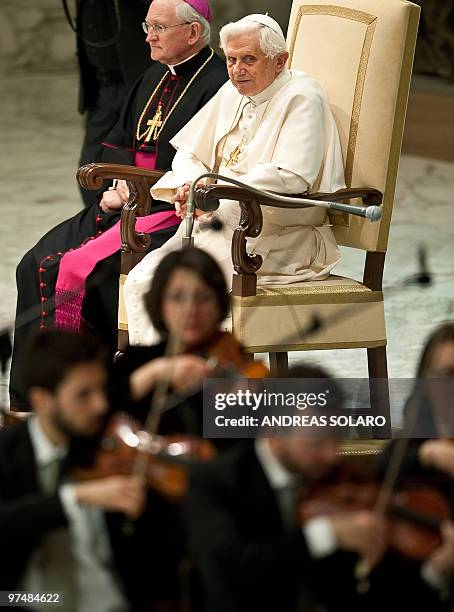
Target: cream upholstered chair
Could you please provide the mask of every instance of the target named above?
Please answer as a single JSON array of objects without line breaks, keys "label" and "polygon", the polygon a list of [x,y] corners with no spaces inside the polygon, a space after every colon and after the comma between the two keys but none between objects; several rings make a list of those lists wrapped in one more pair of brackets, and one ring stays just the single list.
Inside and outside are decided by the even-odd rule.
[{"label": "cream upholstered chair", "polygon": [[[374,223],[364,218],[343,213],[329,213],[338,244],[365,251],[365,263],[362,281],[333,275],[324,281],[299,283],[278,287],[256,287],[254,268],[258,265],[247,257],[240,235],[231,249],[236,273],[233,285],[233,331],[249,352],[269,352],[273,367],[285,368],[288,362],[288,351],[361,348],[367,349],[369,378],[387,378],[386,336],[382,282],[407,103],[420,8],[405,0],[294,0],[288,29],[289,67],[306,72],[319,81],[327,92],[338,128],[344,157],[347,188],[372,187],[383,194],[381,222]],[[236,196],[242,203],[244,237],[256,232],[254,212],[247,204],[259,200],[245,190],[239,190]],[[211,187],[211,195],[235,197],[235,188]],[[369,203],[380,201],[376,198],[369,197]]]}]

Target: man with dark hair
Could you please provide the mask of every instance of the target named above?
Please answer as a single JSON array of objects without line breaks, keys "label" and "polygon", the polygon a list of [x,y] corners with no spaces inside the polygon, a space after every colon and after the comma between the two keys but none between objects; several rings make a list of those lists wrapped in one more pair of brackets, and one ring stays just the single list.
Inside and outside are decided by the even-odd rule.
[{"label": "man with dark hair", "polygon": [[[201,574],[206,612],[313,612],[321,610],[332,612],[376,612],[384,610],[391,600],[394,609],[442,610],[437,594],[421,578],[418,565],[403,558],[385,556],[388,532],[385,517],[375,511],[336,504],[325,491],[325,497],[319,497],[319,515],[304,516],[303,496],[315,485],[331,475],[340,461],[339,441],[328,437],[312,438],[293,430],[284,434],[257,438],[254,445],[239,447],[194,470],[188,495],[187,512],[190,548]],[[372,570],[369,590],[360,595],[355,570],[360,559],[366,560]],[[322,369],[305,366],[290,376],[313,379],[329,378]],[[334,389],[331,379],[322,383]]]},{"label": "man with dark hair", "polygon": [[[69,332],[50,330],[37,335],[30,346],[24,382],[34,414],[25,422],[0,430],[0,546],[2,551],[8,551],[8,561],[3,564],[0,576],[0,590],[21,590],[29,592],[63,592],[63,609],[79,612],[91,610],[110,612],[152,609],[150,602],[166,598],[164,581],[158,570],[152,586],[146,576],[151,570],[144,556],[148,555],[150,514],[145,512],[145,495],[142,483],[134,476],[114,476],[76,483],[71,477],[71,470],[77,464],[76,449],[86,449],[100,431],[109,413],[105,390],[107,377],[103,351],[94,339]],[[134,521],[135,533],[127,538],[123,532],[125,516]]]}]

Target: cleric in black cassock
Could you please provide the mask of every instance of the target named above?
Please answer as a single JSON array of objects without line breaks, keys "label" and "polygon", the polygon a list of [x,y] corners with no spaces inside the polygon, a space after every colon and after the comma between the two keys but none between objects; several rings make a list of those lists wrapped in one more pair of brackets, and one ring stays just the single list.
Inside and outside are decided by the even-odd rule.
[{"label": "cleric in black cassock", "polygon": [[[106,162],[138,165],[137,153],[156,154],[155,165],[156,169],[169,170],[175,151],[168,142],[216,92],[227,79],[226,64],[206,45],[195,55],[171,68],[157,62],[148,69],[131,90],[119,121],[106,140],[102,161]],[[96,204],[51,229],[23,258],[16,271],[18,293],[14,347],[10,384],[11,406],[17,409],[28,409],[22,389],[20,370],[27,339],[34,330],[54,324],[54,293],[61,257],[66,251],[79,247],[82,243],[112,227],[119,220],[120,211],[104,213]],[[114,350],[116,342],[118,299],[118,279],[120,268],[120,251],[100,262],[87,280],[87,292],[83,308],[83,318]],[[156,140],[152,138],[145,144],[148,133],[147,122],[155,116],[160,105],[162,125]],[[176,230],[176,226],[154,232],[150,250],[160,247]],[[153,213],[174,209],[168,203],[154,201]],[[152,6],[157,4],[159,0],[154,0]]]}]

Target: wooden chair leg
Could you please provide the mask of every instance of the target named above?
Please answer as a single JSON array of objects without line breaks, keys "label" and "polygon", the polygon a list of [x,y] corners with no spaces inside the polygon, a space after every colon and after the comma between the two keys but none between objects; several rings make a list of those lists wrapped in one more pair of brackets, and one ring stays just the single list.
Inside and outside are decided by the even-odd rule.
[{"label": "wooden chair leg", "polygon": [[[383,416],[386,420],[386,424],[381,427],[378,426],[373,429],[373,434],[374,438],[391,438],[391,420],[387,365],[386,346],[368,349],[367,348],[370,397],[370,403],[374,416]],[[373,379],[381,379],[378,381]]]},{"label": "wooden chair leg", "polygon": [[276,377],[284,376],[282,377],[288,376],[288,369],[289,371],[288,362],[288,352],[270,352],[269,355],[270,366],[271,374]]},{"label": "wooden chair leg", "polygon": [[127,331],[125,330],[118,330],[118,352],[123,354],[129,345],[129,336]]}]

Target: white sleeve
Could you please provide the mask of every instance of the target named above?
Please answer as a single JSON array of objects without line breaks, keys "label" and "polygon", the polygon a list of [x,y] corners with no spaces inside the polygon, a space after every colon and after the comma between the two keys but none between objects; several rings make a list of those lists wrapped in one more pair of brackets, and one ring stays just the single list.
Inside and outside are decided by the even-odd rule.
[{"label": "white sleeve", "polygon": [[318,517],[307,521],[302,528],[309,551],[311,555],[314,559],[319,559],[327,556],[333,553],[337,550],[337,541],[333,527],[329,519],[325,517]]},{"label": "white sleeve", "polygon": [[74,521],[78,515],[80,511],[80,507],[76,499],[74,489],[74,485],[70,484],[65,484],[60,487],[58,492],[63,508],[64,512],[66,516],[69,521]]},{"label": "white sleeve", "polygon": [[291,171],[270,163],[268,164],[257,164],[251,171],[237,179],[247,184],[252,187],[285,194],[300,194],[304,193],[308,190],[309,186],[305,179]]},{"label": "white sleeve", "polygon": [[449,596],[449,580],[444,576],[435,570],[431,563],[427,561],[421,567],[421,576],[424,582],[429,586],[440,593],[441,600],[447,600]]},{"label": "white sleeve", "polygon": [[174,158],[172,164],[172,170],[168,172],[162,177],[157,182],[150,190],[152,197],[156,199],[170,202],[172,197],[175,195],[175,190],[187,182],[191,182],[202,174],[209,170],[192,154],[183,149],[179,149]]}]

